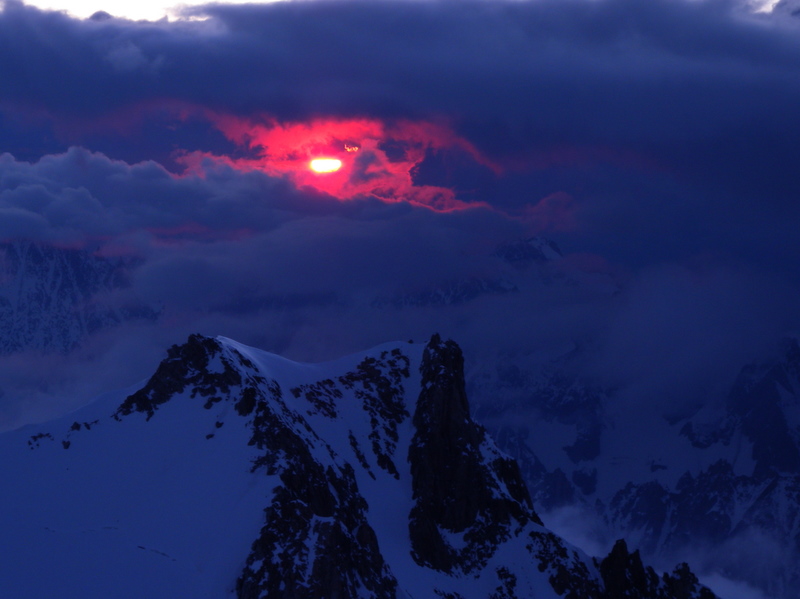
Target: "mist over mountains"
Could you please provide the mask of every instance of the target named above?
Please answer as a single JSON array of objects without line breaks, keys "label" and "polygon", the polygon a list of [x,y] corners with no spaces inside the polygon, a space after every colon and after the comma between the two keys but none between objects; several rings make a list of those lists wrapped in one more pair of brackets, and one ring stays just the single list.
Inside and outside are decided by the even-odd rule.
[{"label": "mist over mountains", "polygon": [[[798,436],[796,342],[798,334],[800,195],[795,162],[800,149],[800,41],[795,3],[781,0],[771,11],[745,0],[581,0],[376,2],[340,0],[190,8],[180,20],[136,23],[113,15],[84,20],[8,0],[0,1],[0,430],[50,422],[119,389],[139,390],[158,368],[165,349],[192,336],[225,337],[301,363],[333,360],[393,341],[424,343],[436,332],[463,348],[465,385],[472,416],[518,464],[537,512],[597,554],[608,556],[621,536],[628,544],[620,562],[635,552],[665,572],[691,556],[692,571],[770,599],[796,598]],[[342,170],[322,176],[308,169],[311,158],[340,159]]]},{"label": "mist over mountains", "polygon": [[[501,449],[517,460],[535,506],[555,519],[569,509],[582,523],[585,545],[610,551],[613,540],[623,537],[647,559],[667,570],[690,554],[701,575],[733,578],[763,589],[767,596],[790,597],[797,574],[793,534],[799,507],[791,490],[796,486],[798,445],[796,340],[788,339],[758,364],[740,366],[724,395],[713,393],[671,399],[666,393],[643,395],[634,380],[598,377],[596,340],[586,336],[570,341],[531,343],[529,330],[508,335],[515,318],[535,300],[600,298],[612,305],[625,291],[625,282],[603,273],[561,269],[560,263],[568,259],[553,242],[538,238],[500,244],[484,258],[497,268],[479,278],[447,279],[439,286],[396,291],[389,299],[336,295],[313,299],[292,295],[245,305],[212,307],[189,325],[220,316],[213,311],[251,323],[267,318],[283,321],[313,312],[330,312],[329,318],[356,317],[426,324],[447,323],[468,313],[508,311],[508,327],[488,338],[486,327],[459,327],[475,357],[467,356],[465,378],[474,416],[486,425]],[[46,324],[50,309],[56,322],[70,323],[65,314],[81,322],[77,308],[90,296],[93,313],[122,314],[97,331],[79,329],[70,351],[59,345],[22,347],[6,355],[7,365],[22,357],[39,356],[46,364],[82,366],[81,377],[91,374],[93,366],[82,352],[97,337],[170,330],[165,307],[113,312],[104,302],[122,292],[129,300],[139,264],[35,244],[15,244],[16,251],[37,257],[28,268],[8,269],[6,289],[42,289],[42,284],[76,272],[105,272],[108,283],[99,292],[95,276],[66,277],[77,289],[72,295],[38,292],[61,301],[44,302],[30,322]],[[42,399],[40,421],[67,409],[69,401],[56,404],[52,396]],[[100,377],[106,391],[124,383],[116,369]],[[760,559],[766,545],[771,547],[770,558]],[[136,349],[142,356],[151,346],[145,343]],[[538,351],[519,351],[524,342]],[[331,410],[336,405],[336,393],[329,398]],[[16,329],[7,328],[9,341]],[[128,351],[119,358],[134,358]]]}]

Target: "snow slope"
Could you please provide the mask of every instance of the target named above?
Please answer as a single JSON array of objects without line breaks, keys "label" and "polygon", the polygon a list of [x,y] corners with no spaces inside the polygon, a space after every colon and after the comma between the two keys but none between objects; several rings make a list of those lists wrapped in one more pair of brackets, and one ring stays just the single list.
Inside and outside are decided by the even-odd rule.
[{"label": "snow slope", "polygon": [[464,392],[463,359],[457,345],[434,338],[426,345],[394,343],[326,364],[300,364],[221,338],[191,337],[185,345],[172,347],[154,375],[139,388],[110,394],[65,419],[0,435],[4,492],[0,512],[5,550],[0,566],[0,588],[4,597],[27,599],[46,597],[114,598],[337,597],[489,599],[622,596],[671,598],[712,597],[685,568],[659,578],[621,544],[603,562],[590,558],[541,526],[514,461],[499,453],[483,429],[472,421]]}]

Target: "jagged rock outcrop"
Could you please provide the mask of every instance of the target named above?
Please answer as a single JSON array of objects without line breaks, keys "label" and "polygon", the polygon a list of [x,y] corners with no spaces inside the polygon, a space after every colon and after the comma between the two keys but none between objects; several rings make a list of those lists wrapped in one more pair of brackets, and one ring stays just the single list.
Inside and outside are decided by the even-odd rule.
[{"label": "jagged rock outcrop", "polygon": [[[720,448],[726,450],[723,456],[696,472],[684,472],[673,487],[656,481],[629,484],[615,495],[610,504],[609,517],[619,530],[635,532],[640,541],[640,547],[648,555],[670,555],[692,546],[709,548],[742,544],[749,545],[736,551],[719,552],[707,561],[725,568],[776,597],[792,597],[800,578],[800,532],[800,467],[798,463],[800,448],[800,348],[796,339],[788,339],[783,343],[781,360],[743,368],[729,395],[725,413],[714,427],[695,427],[691,419],[680,427],[680,434],[697,449],[719,452]],[[782,559],[760,559],[759,542],[781,555]],[[749,467],[734,466],[734,457],[743,453]]]},{"label": "jagged rock outcrop", "polygon": [[[35,435],[0,438],[0,444],[17,440],[26,450],[24,468],[10,464],[10,472],[24,472],[53,463],[60,474],[16,481],[21,497],[58,498],[58,509],[13,504],[0,514],[10,551],[33,535],[38,545],[61,547],[61,531],[72,510],[78,522],[85,505],[101,542],[81,545],[93,567],[109,573],[109,581],[124,579],[137,596],[167,596],[159,588],[235,594],[241,599],[374,599],[440,597],[468,599],[605,599],[618,596],[643,597],[642,589],[657,591],[657,599],[713,598],[684,567],[669,577],[654,579],[639,559],[618,548],[602,561],[593,560],[544,527],[534,508],[516,462],[498,451],[484,428],[472,420],[465,390],[462,350],[454,343],[434,336],[427,345],[392,344],[331,365],[300,365],[230,341],[193,335],[184,345],[174,346],[144,387],[120,400],[103,417],[105,402]],[[198,557],[197,552],[213,552],[214,546],[197,540],[212,537],[223,544],[230,528],[238,539],[223,554],[239,556],[212,576],[220,557]],[[26,562],[0,564],[0,572],[12,589],[30,583]],[[67,587],[76,568],[55,567]],[[42,517],[46,522],[27,531],[19,524]],[[221,506],[217,512],[203,512],[205,500]],[[186,517],[186,509],[200,509],[204,518]],[[50,554],[72,557],[74,553],[47,548]],[[35,596],[50,596],[48,580]],[[113,594],[113,581],[97,597]],[[207,485],[209,476],[226,482]],[[205,562],[204,570],[186,565]],[[120,478],[120,468],[132,468]]]},{"label": "jagged rock outcrop", "polygon": [[[461,571],[467,573],[483,567],[498,545],[509,538],[513,529],[519,529],[529,522],[542,523],[533,510],[529,494],[521,478],[518,465],[511,459],[498,455],[488,465],[481,449],[486,440],[486,430],[472,421],[466,396],[463,373],[463,358],[460,348],[452,341],[443,342],[436,334],[425,349],[421,370],[421,389],[413,420],[415,431],[409,451],[413,496],[416,502],[411,511],[409,528],[414,559],[420,564],[445,572]],[[446,539],[446,533],[461,535],[464,543],[457,550]]]},{"label": "jagged rock outcrop", "polygon": [[698,580],[685,563],[678,565],[672,574],[665,573],[660,578],[653,569],[643,564],[638,550],[630,553],[624,540],[616,542],[610,554],[602,560],[599,567],[605,584],[604,599],[663,599],[668,597],[678,599],[712,599],[716,596],[711,591],[699,584]]},{"label": "jagged rock outcrop", "polygon": [[[644,397],[622,405],[615,389],[593,385],[590,377],[580,377],[580,363],[553,362],[536,371],[524,371],[512,362],[497,367],[497,375],[472,383],[482,394],[494,382],[502,399],[496,412],[482,403],[477,414],[485,419],[502,449],[518,460],[535,505],[543,513],[569,506],[582,514],[606,535],[629,536],[644,558],[662,565],[689,550],[699,557],[703,569],[755,585],[770,597],[794,599],[800,579],[800,376],[800,344],[794,337],[783,341],[777,358],[743,367],[727,394],[714,401],[671,412]],[[542,422],[553,422],[553,430],[544,430]]]}]

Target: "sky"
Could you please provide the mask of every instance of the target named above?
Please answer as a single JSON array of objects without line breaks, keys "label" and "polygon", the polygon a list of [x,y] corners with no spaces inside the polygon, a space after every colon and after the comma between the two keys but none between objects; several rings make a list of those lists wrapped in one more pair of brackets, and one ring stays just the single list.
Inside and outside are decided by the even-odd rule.
[{"label": "sky", "polygon": [[[133,20],[142,20],[155,21],[165,18],[174,20],[182,18],[181,12],[184,8],[197,6],[207,3],[194,1],[184,2],[173,2],[160,0],[116,1],[112,4],[101,0],[36,0],[25,3],[43,10],[57,11],[64,11],[74,17],[85,19],[99,12],[113,12],[113,16]],[[242,4],[249,3],[242,0],[222,0],[215,4]],[[267,2],[254,2],[251,4],[262,4]]]},{"label": "sky", "polygon": [[[150,372],[167,346],[194,332],[220,334],[301,360],[329,359],[392,339],[425,338],[437,330],[460,341],[479,366],[487,355],[543,360],[580,345],[586,352],[585,370],[636,397],[683,405],[709,394],[722,394],[743,364],[769,354],[781,336],[797,332],[800,120],[800,22],[787,0],[764,12],[762,5],[735,0],[312,1],[186,6],[166,20],[137,20],[75,8],[55,11],[7,0],[0,15],[0,238],[80,250],[108,260],[128,260],[130,286],[95,301],[144,303],[160,313],[156,322],[132,323],[93,335],[71,354],[2,357],[4,426],[14,426],[114,386],[130,385]],[[496,247],[536,235],[556,242],[565,256],[545,272],[522,271],[497,258]],[[422,294],[466,281],[487,281],[514,287],[515,293],[492,293],[455,305],[396,307]],[[336,172],[316,173],[309,165],[317,157],[342,161]],[[42,362],[53,379],[42,384]]]},{"label": "sky", "polygon": [[[182,10],[190,8],[210,4],[202,1],[192,0],[185,2],[176,2],[160,0],[151,0],[125,1],[116,0],[113,5],[113,16],[134,20],[147,20],[152,21],[159,20],[165,17],[169,19],[183,19]],[[84,19],[90,17],[98,12],[107,12],[111,5],[100,0],[33,0],[25,3],[41,9],[55,11],[65,11],[72,16]],[[779,0],[755,0],[750,3],[750,9],[759,12],[768,12],[772,10]],[[264,4],[279,0],[262,0],[258,2],[247,2],[243,0],[219,0],[213,4]]]},{"label": "sky", "polygon": [[[631,401],[654,401],[668,413],[725,395],[742,365],[771,356],[783,336],[798,333],[800,243],[800,4],[787,0],[767,4],[737,0],[319,0],[189,6],[169,12],[124,13],[123,3],[40,6],[4,0],[0,14],[0,242],[32,242],[126,264],[128,285],[91,298],[97,305],[149,305],[159,316],[94,332],[70,353],[28,351],[0,357],[0,428],[11,428],[65,411],[105,390],[134,385],[152,372],[168,346],[193,333],[224,336],[299,360],[326,360],[396,339],[425,340],[436,331],[463,345],[470,373],[501,363],[538,364],[580,349],[582,371]],[[535,236],[555,241],[564,257],[548,265],[525,267],[502,260],[497,248]],[[424,299],[465,286],[483,290],[458,303]],[[335,172],[316,173],[309,164],[319,158],[342,161]]]}]

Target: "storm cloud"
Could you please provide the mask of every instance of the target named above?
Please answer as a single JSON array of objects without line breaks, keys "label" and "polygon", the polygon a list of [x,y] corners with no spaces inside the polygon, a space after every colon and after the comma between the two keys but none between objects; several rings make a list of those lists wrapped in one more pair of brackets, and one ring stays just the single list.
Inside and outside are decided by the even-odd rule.
[{"label": "storm cloud", "polygon": [[415,179],[458,190],[463,199],[486,202],[514,213],[559,193],[572,199],[581,231],[580,250],[596,250],[640,267],[646,262],[721,250],[743,260],[755,255],[793,269],[797,264],[782,250],[791,242],[798,215],[795,158],[800,150],[798,104],[800,97],[800,45],[795,20],[781,13],[755,14],[737,1],[605,0],[599,2],[542,0],[533,2],[297,2],[189,9],[210,18],[204,21],[136,23],[120,19],[77,20],[7,1],[0,17],[0,128],[5,150],[22,160],[35,160],[78,144],[132,164],[151,158],[176,173],[184,167],[175,158],[191,151],[238,157],[257,156],[260,150],[220,132],[218,116],[300,122],[317,117],[444,122],[502,170],[475,177],[476,165],[452,152],[431,151]]},{"label": "storm cloud", "polygon": [[[424,341],[437,331],[463,346],[472,407],[489,424],[517,426],[530,412],[527,382],[552,366],[602,392],[609,413],[633,407],[673,420],[723,403],[742,366],[776,356],[782,336],[800,334],[800,178],[800,20],[787,0],[762,13],[745,0],[320,0],[186,8],[182,21],[134,22],[100,13],[85,21],[27,6],[16,0],[0,0],[0,388],[0,431],[60,415],[111,389],[134,388],[155,369],[166,348],[191,334],[222,335],[301,361],[329,360],[392,340]],[[720,592],[760,598],[760,592],[719,578],[719,572],[765,565],[784,550],[754,536],[738,544],[764,554],[701,551],[698,560]],[[577,507],[549,513],[555,528],[597,554],[606,552],[613,537]],[[311,157],[341,158],[342,170],[321,176],[308,169]],[[57,348],[40,332],[52,323],[60,328]]]},{"label": "storm cloud", "polygon": [[[129,331],[127,345],[149,349],[190,333],[223,334],[301,359],[324,359],[394,338],[422,338],[437,330],[459,340],[477,356],[548,356],[576,345],[587,349],[592,373],[637,395],[689,396],[724,387],[737,368],[798,326],[795,306],[800,256],[795,250],[800,217],[795,159],[800,153],[800,23],[787,9],[761,14],[734,0],[574,0],[515,2],[291,2],[187,9],[186,14],[206,20],[135,22],[103,15],[83,20],[5,0],[0,18],[0,233],[3,240],[23,240],[82,250],[101,257],[133,257],[128,288],[114,292],[154,307],[160,318]],[[536,234],[556,240],[565,256],[552,264],[522,270],[498,257],[497,246]],[[299,167],[313,148],[354,151],[349,180],[324,186]],[[7,382],[4,402],[10,402],[24,385]],[[106,330],[102,348],[124,347]],[[74,356],[64,359],[64,372],[74,370]],[[694,369],[696,355],[709,363]]]}]

